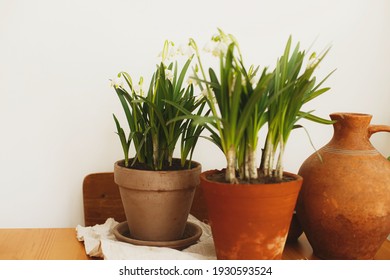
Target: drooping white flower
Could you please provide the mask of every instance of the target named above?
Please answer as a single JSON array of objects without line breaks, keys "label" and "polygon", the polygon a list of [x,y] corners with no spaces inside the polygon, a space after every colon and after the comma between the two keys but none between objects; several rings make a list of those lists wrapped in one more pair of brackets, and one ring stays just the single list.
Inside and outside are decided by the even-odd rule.
[{"label": "drooping white flower", "polygon": [[215,104],[217,104],[217,100],[216,99],[215,94],[212,88],[206,88],[202,90],[200,96],[202,96],[207,99],[211,102]]},{"label": "drooping white flower", "polygon": [[228,47],[228,45],[227,44],[223,42],[219,42],[217,46],[218,51],[219,50],[221,56],[222,53],[222,55],[226,54]]},{"label": "drooping white flower", "polygon": [[211,53],[213,49],[213,45],[215,45],[215,42],[211,41],[209,41],[204,45],[203,50],[203,51],[207,53]]},{"label": "drooping white flower", "polygon": [[259,80],[259,78],[255,76],[253,76],[250,81],[251,84],[253,88],[256,88],[257,84]]},{"label": "drooping white flower", "polygon": [[205,90],[204,88],[201,92],[201,96],[202,95],[207,98],[208,96],[208,91],[206,87]]},{"label": "drooping white flower", "polygon": [[187,85],[197,85],[197,81],[191,77],[188,77],[187,81]]},{"label": "drooping white flower", "polygon": [[118,87],[123,87],[123,80],[117,77],[114,78],[109,81],[111,82],[110,85],[111,87],[120,88]]},{"label": "drooping white flower", "polygon": [[144,94],[143,90],[142,85],[143,87],[143,77],[141,76],[139,81],[138,84],[133,85],[133,91],[138,95],[143,96],[143,92]]},{"label": "drooping white flower", "polygon": [[168,52],[167,58],[168,60],[172,60],[174,59],[176,55],[176,51],[173,44],[169,47]]},{"label": "drooping white flower", "polygon": [[177,49],[176,51],[179,55],[184,56],[190,57],[194,54],[194,50],[191,46],[187,44],[188,45],[180,45]]},{"label": "drooping white flower", "polygon": [[165,69],[165,75],[166,79],[170,80],[172,82],[174,77],[173,72],[171,70],[167,69]]},{"label": "drooping white flower", "polygon": [[176,49],[175,51],[174,43],[171,41],[166,40],[164,43],[164,45],[163,49],[158,55],[159,58],[160,56],[163,62],[167,61],[173,60],[176,54]]},{"label": "drooping white flower", "polygon": [[225,54],[227,51],[228,47],[225,43],[220,41],[218,42],[211,41],[208,45],[204,47],[205,52],[206,51],[211,52],[212,55],[218,57]]},{"label": "drooping white flower", "polygon": [[232,37],[222,32],[222,30],[218,30],[220,32],[212,36],[211,41],[207,43],[207,44],[204,48],[204,50],[212,53],[213,55],[218,57],[222,55],[226,54],[229,45],[234,42]]}]

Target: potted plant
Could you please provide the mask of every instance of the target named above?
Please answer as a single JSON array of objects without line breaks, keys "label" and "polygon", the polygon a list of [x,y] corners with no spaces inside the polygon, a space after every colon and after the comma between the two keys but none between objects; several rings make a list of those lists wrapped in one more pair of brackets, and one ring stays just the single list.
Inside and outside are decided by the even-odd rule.
[{"label": "potted plant", "polygon": [[[292,50],[290,36],[283,54],[277,61],[275,69],[269,72],[267,68],[260,70],[252,66],[246,70],[237,40],[219,29],[219,34],[213,38],[220,50],[213,53],[219,53],[220,64],[219,75],[210,67],[208,79],[203,72],[195,77],[204,85],[204,93],[212,115],[200,117],[193,116],[197,123],[203,124],[211,134],[210,138],[222,151],[227,161],[226,170],[210,170],[202,173],[200,177],[202,188],[204,192],[217,255],[218,259],[281,259],[291,219],[302,180],[301,176],[283,171],[283,158],[286,144],[292,130],[301,126],[296,123],[303,118],[325,124],[332,122],[313,115],[309,112],[302,111],[302,105],[330,89],[320,87],[325,79],[318,83],[312,74],[329,50],[318,56],[312,55],[304,68],[306,53],[299,50],[299,44]],[[258,136],[260,129],[265,125],[269,126],[259,168],[255,160],[259,141]],[[227,47],[220,48],[222,42]]]},{"label": "potted plant", "polygon": [[[194,55],[191,55],[180,70],[177,61],[166,64],[168,56],[172,51],[173,43],[166,41],[162,53],[162,59],[151,78],[148,90],[145,93],[142,89],[143,80],[142,76],[138,85],[134,84],[130,75],[125,72],[119,72],[118,78],[124,79],[124,83],[115,82],[114,87],[123,109],[129,132],[127,134],[115,114],[114,117],[117,131],[123,151],[124,159],[116,162],[114,166],[114,178],[119,187],[122,200],[131,237],[135,239],[149,241],[169,241],[182,239],[195,190],[199,184],[200,164],[191,160],[199,136],[203,130],[202,126],[193,125],[193,120],[181,118],[168,122],[172,119],[180,117],[183,113],[177,109],[178,104],[189,112],[201,113],[205,105],[202,100],[194,95],[194,85],[185,83],[186,74]],[[176,146],[180,141],[180,158],[174,158],[174,153]],[[128,156],[133,145],[135,152],[134,157]]]}]

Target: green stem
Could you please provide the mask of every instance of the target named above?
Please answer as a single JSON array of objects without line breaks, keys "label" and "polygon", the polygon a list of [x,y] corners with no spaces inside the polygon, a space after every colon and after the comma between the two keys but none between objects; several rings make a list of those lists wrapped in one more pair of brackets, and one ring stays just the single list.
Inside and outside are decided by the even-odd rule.
[{"label": "green stem", "polygon": [[280,181],[282,181],[283,177],[283,168],[284,170],[283,163],[283,154],[284,156],[285,145],[283,141],[281,141],[279,147],[280,148],[279,153],[276,169],[276,178]]},{"label": "green stem", "polygon": [[227,163],[227,167],[225,176],[226,181],[230,182],[230,183],[234,184],[238,183],[238,181],[236,177],[236,170],[235,166],[236,162],[236,151],[234,147],[235,146],[231,146],[226,155]]},{"label": "green stem", "polygon": [[263,168],[263,172],[264,176],[268,177],[272,176],[272,164],[273,152],[274,148],[272,142],[272,140],[270,134],[268,134],[264,152]]},{"label": "green stem", "polygon": [[255,152],[256,152],[252,147],[248,147],[248,171],[249,175],[248,177],[253,180],[258,178],[258,174],[256,164],[256,156]]},{"label": "green stem", "polygon": [[[209,106],[214,116],[218,116],[217,111],[214,105],[214,97],[211,90],[209,85],[207,84],[206,83],[207,95],[208,95],[206,99]],[[195,50],[195,54],[197,58],[202,75],[204,80],[206,80],[206,76],[200,56],[198,48],[196,43],[191,37],[190,42],[190,44],[193,48]],[[221,137],[221,142],[222,148],[225,152],[226,148],[226,144],[224,140],[222,127],[220,121],[216,121],[217,131],[218,129],[219,134]]]},{"label": "green stem", "polygon": [[159,153],[159,149],[158,140],[156,135],[154,135],[152,136],[153,148],[153,162],[154,168],[156,171],[158,167]]}]

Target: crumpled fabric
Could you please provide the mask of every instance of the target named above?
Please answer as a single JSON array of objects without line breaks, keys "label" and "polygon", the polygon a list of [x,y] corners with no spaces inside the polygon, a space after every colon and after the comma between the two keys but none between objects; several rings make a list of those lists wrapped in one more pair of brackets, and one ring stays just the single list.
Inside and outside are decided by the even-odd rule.
[{"label": "crumpled fabric", "polygon": [[118,241],[113,234],[113,229],[119,223],[112,218],[108,218],[105,223],[89,227],[84,227],[80,225],[76,226],[77,239],[84,242],[85,250],[86,254],[92,257],[102,258],[108,260],[146,260],[150,259],[157,260],[199,260],[216,259],[216,255],[210,226],[200,221],[193,216],[189,215],[188,221],[198,225],[202,230],[202,234],[198,242],[183,250],[179,250],[163,247],[140,246]]}]

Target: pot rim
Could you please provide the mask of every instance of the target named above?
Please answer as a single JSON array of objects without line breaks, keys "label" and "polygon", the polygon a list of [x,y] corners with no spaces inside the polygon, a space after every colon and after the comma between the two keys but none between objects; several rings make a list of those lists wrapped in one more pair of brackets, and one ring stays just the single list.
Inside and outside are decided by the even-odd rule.
[{"label": "pot rim", "polygon": [[246,187],[251,186],[255,186],[255,187],[260,185],[265,186],[263,185],[270,186],[278,186],[290,183],[292,182],[303,181],[303,177],[298,174],[285,171],[284,170],[283,174],[289,177],[293,178],[293,180],[274,183],[257,183],[253,184],[247,183],[237,184],[233,184],[225,182],[219,182],[207,179],[207,175],[219,172],[221,172],[225,169],[220,170],[218,169],[215,169],[211,170],[207,170],[201,173],[200,175],[200,179],[209,182],[218,186],[227,186],[225,187],[234,186],[244,186]]},{"label": "pot rim", "polygon": [[[157,172],[161,174],[168,174],[181,173],[179,174],[188,173],[186,172],[191,173],[199,169],[200,171],[202,167],[200,163],[196,161],[192,160],[191,161],[192,164],[195,164],[195,166],[189,169],[171,170],[146,170],[133,168],[129,167],[125,167],[119,164],[119,163],[124,162],[124,159],[122,159],[117,161],[114,164],[114,171],[115,173],[115,169],[119,169],[123,171],[130,172],[138,172],[142,173],[153,172],[153,173]],[[176,159],[178,158],[173,158]]]},{"label": "pot rim", "polygon": [[372,118],[372,115],[367,113],[353,112],[334,112],[336,113],[332,113],[329,115],[332,119],[332,117],[339,117],[343,118],[346,117],[363,118]]}]

